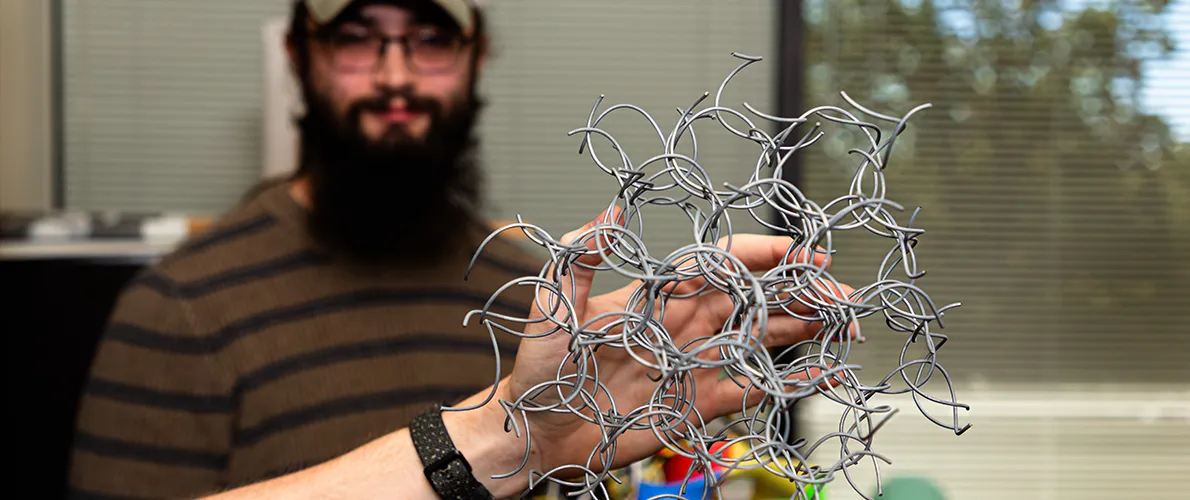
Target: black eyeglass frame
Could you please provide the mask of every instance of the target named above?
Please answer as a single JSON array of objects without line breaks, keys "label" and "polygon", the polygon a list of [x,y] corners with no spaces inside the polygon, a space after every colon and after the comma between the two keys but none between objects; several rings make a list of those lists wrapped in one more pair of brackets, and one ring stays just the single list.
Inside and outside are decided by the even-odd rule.
[{"label": "black eyeglass frame", "polygon": [[[386,35],[373,27],[367,26],[368,37],[379,40],[375,61],[372,66],[366,69],[374,69],[382,62],[387,54],[389,46],[395,44],[401,47],[404,62],[409,69],[418,74],[439,74],[444,73],[457,66],[461,57],[475,41],[475,37],[463,35],[454,30],[447,30],[451,35],[458,45],[454,48],[451,61],[429,69],[422,67],[416,63],[414,53],[416,41],[412,42],[417,33],[410,33],[394,36]],[[342,34],[336,30],[340,27],[327,25],[311,31],[309,36],[313,39],[330,45],[332,51],[336,50],[336,38]],[[365,69],[362,67],[354,69]]]}]

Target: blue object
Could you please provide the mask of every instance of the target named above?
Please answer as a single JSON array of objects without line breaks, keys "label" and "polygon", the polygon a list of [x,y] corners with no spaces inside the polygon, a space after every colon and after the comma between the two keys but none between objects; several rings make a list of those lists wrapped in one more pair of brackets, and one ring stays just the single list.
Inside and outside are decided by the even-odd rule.
[{"label": "blue object", "polygon": [[682,482],[667,483],[663,484],[651,483],[642,483],[638,485],[637,500],[647,500],[655,496],[662,495],[680,495],[685,498],[691,500],[710,500],[714,491],[708,492],[704,497],[705,477],[699,478],[692,478],[687,483],[685,494],[679,494]]}]

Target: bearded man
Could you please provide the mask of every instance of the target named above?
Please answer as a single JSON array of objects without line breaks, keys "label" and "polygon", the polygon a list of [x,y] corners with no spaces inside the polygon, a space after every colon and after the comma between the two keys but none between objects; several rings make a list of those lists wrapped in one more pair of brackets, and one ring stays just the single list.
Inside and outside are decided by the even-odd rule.
[{"label": "bearded man", "polygon": [[[82,400],[70,478],[74,495],[85,498],[190,498],[288,473],[328,460],[403,426],[434,403],[458,400],[492,384],[497,376],[493,348],[486,330],[475,322],[462,326],[467,311],[482,308],[491,294],[513,277],[536,273],[540,263],[508,240],[488,245],[467,280],[463,276],[479,243],[493,229],[481,218],[480,180],[473,130],[482,103],[474,91],[487,47],[482,10],[462,0],[296,0],[286,47],[301,88],[306,112],[299,118],[300,162],[293,178],[262,185],[206,232],[184,243],[134,280],[122,294],[102,338]],[[531,304],[531,289],[503,294],[492,310],[523,317]],[[505,336],[499,349],[510,369],[516,340]]]}]

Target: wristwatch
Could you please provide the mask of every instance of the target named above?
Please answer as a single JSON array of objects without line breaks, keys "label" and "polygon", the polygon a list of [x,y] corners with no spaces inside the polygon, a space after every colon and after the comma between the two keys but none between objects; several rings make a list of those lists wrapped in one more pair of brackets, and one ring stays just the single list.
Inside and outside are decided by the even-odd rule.
[{"label": "wristwatch", "polygon": [[494,497],[473,475],[471,465],[453,443],[443,423],[441,404],[436,404],[413,419],[409,427],[412,440],[417,453],[424,467],[424,474],[434,490],[443,500],[490,500]]}]

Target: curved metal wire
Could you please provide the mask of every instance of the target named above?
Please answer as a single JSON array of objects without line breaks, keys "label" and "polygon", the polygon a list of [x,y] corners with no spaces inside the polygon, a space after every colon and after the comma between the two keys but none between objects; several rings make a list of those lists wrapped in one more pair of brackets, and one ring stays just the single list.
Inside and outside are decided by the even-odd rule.
[{"label": "curved metal wire", "polygon": [[[530,471],[531,487],[547,480],[604,499],[606,480],[620,481],[613,474],[617,438],[627,432],[651,431],[661,446],[694,461],[688,473],[762,468],[796,483],[799,492],[834,481],[839,473],[855,488],[849,469],[869,460],[879,479],[879,463],[890,460],[873,450],[874,436],[897,410],[873,402],[883,396],[909,393],[924,417],[959,435],[971,426],[960,424],[959,411],[970,409],[958,401],[948,373],[938,361],[938,352],[949,337],[931,331],[931,323],[941,329],[943,313],[959,304],[938,307],[916,282],[925,275],[913,251],[924,231],[913,226],[919,208],[902,225],[893,213],[903,208],[888,198],[884,175],[895,142],[911,116],[929,106],[918,106],[901,118],[872,111],[841,93],[854,112],[835,106],[818,106],[797,117],[782,117],[742,105],[755,119],[724,105],[722,95],[732,78],[762,58],[735,54],[742,62],[721,82],[710,106],[695,110],[711,93],[704,93],[679,115],[669,134],[644,109],[625,103],[598,112],[605,96],[599,96],[584,125],[569,132],[582,137],[579,153],[589,152],[598,169],[614,178],[619,188],[607,206],[623,210],[621,219],[606,218],[565,244],[544,229],[521,221],[496,230],[476,252],[476,258],[500,231],[519,230],[551,256],[538,275],[517,278],[500,289],[484,307],[467,315],[466,322],[477,318],[489,329],[497,359],[496,335],[526,336],[504,323],[546,323],[552,327],[545,335],[568,335],[571,349],[559,362],[556,380],[543,382],[510,401],[499,401],[507,416],[506,429],[526,439],[526,456],[520,467],[497,477],[508,477],[526,467],[531,441],[527,416],[535,411],[569,414],[599,428],[603,434],[584,464],[567,464],[548,471]],[[793,155],[813,146],[824,134],[821,121],[857,128],[864,146],[850,151],[856,170],[848,192],[824,204],[815,203],[781,176],[783,165]],[[724,130],[759,147],[755,170],[745,184],[717,189],[699,161],[694,122],[715,122]],[[893,243],[878,265],[875,281],[848,293],[814,257],[835,255],[833,233],[861,228]],[[624,310],[578,319],[561,280],[575,265],[636,279]],[[718,333],[677,345],[664,326],[666,303],[706,293],[726,294],[735,308]],[[898,367],[871,386],[860,383],[860,367],[848,361],[853,345],[865,339],[858,332],[859,319],[881,314],[892,331],[907,334]],[[746,214],[767,228],[790,238],[784,266],[752,271],[730,253],[733,237],[731,215]],[[631,409],[620,405],[600,378],[596,349],[618,349],[654,373],[655,391],[647,402]],[[745,390],[738,417],[727,425],[741,436],[712,433],[697,407],[693,372],[712,369]],[[678,206],[692,221],[691,243],[664,256],[651,255],[643,244],[645,206]],[[812,395],[843,407],[837,430],[812,441],[786,442],[787,408]],[[626,111],[641,115],[662,143],[661,154],[634,164],[600,122],[610,114]],[[761,342],[775,315],[789,315],[821,326],[815,337],[772,354]],[[516,318],[489,311],[497,296],[515,286],[534,286],[542,319]],[[729,458],[710,449],[720,442],[746,442],[751,449],[745,457]],[[606,164],[594,153],[593,135],[606,140],[619,157],[618,165]],[[838,459],[830,464],[810,465],[809,456],[819,457],[837,445]],[[925,405],[949,409],[949,423],[931,415]],[[753,120],[771,121],[781,128],[776,135],[767,134]],[[912,359],[909,347],[920,341],[927,347],[924,357]],[[579,256],[600,254],[600,265],[578,264]],[[691,155],[676,153],[682,137],[690,137]],[[945,388],[940,395],[926,392],[930,382]],[[726,124],[725,116],[747,125],[746,130]],[[721,481],[708,482],[705,492],[718,491]],[[904,280],[893,275],[901,268]]]}]

